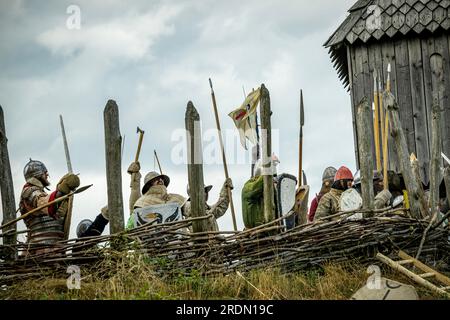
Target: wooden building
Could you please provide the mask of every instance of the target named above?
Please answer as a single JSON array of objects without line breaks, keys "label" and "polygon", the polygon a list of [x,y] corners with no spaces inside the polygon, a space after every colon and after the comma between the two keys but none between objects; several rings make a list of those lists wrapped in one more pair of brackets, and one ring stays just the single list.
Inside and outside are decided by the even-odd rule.
[{"label": "wooden building", "polygon": [[[398,100],[400,111],[400,117],[407,140],[409,151],[415,153],[420,163],[424,182],[428,184],[431,137],[431,112],[433,102],[439,103],[442,111],[442,151],[450,156],[450,15],[450,0],[359,0],[349,10],[349,15],[323,46],[328,47],[334,65],[345,87],[349,87],[351,95],[356,162],[359,168],[358,134],[355,122],[355,108],[364,96],[373,101],[374,87],[373,72],[377,71],[386,82],[388,63],[391,63],[391,90]],[[389,169],[398,170],[396,155],[393,149],[393,143],[389,143]]]}]

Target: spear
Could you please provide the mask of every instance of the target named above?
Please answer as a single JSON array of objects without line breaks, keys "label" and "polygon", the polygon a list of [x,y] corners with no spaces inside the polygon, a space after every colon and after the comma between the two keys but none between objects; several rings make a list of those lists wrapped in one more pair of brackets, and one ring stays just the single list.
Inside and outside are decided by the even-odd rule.
[{"label": "spear", "polygon": [[[384,190],[388,190],[388,179],[387,175],[388,165],[388,135],[389,121],[388,112],[385,112],[384,130],[383,141],[383,160],[384,164],[383,169],[383,180]],[[391,69],[391,65],[389,62],[387,69],[387,74],[386,91],[390,92],[391,90],[390,75]]]},{"label": "spear", "polygon": [[159,170],[161,175],[162,174],[163,174],[162,170],[158,156],[156,152],[156,150],[154,150],[154,155],[158,164]]},{"label": "spear", "polygon": [[382,167],[381,165],[380,144],[379,122],[379,93],[377,89],[377,75],[375,69],[373,73],[374,87],[374,101],[373,105],[374,117],[374,138],[375,142],[376,160],[376,165],[377,171],[381,172]]},{"label": "spear", "polygon": [[76,194],[80,193],[86,190],[92,186],[92,184],[90,185],[85,186],[78,188],[78,189],[58,198],[52,201],[38,207],[20,216],[20,217],[13,220],[5,224],[0,226],[0,229],[2,229],[25,218],[26,218],[32,214],[48,207],[52,205],[60,202],[66,199],[71,197]]},{"label": "spear", "polygon": [[[65,132],[64,124],[62,115],[60,115],[60,122],[64,148],[66,159],[68,170],[69,173],[73,173],[71,161],[68,146],[67,140]],[[70,197],[68,201],[68,207],[66,215],[64,221],[64,240],[67,240],[69,236],[73,205],[73,197]]]},{"label": "spear", "polygon": [[304,111],[303,94],[301,89],[300,94],[300,121],[299,142],[299,165],[298,182],[300,187],[303,183],[303,176],[302,171],[303,173],[302,166],[302,156],[303,136],[304,116]]},{"label": "spear", "polygon": [[[216,124],[218,131],[219,139],[221,150],[224,167],[224,170],[226,179],[228,179],[229,178],[226,159],[224,148],[221,131],[220,123],[218,114],[216,101],[212,83],[211,79],[209,77],[209,82],[211,90],[211,94],[214,112],[215,116]],[[230,206],[231,210],[234,229],[236,232],[237,230],[236,218],[235,215],[234,207],[231,190],[228,186],[227,191],[228,189],[228,194],[230,201]]]}]

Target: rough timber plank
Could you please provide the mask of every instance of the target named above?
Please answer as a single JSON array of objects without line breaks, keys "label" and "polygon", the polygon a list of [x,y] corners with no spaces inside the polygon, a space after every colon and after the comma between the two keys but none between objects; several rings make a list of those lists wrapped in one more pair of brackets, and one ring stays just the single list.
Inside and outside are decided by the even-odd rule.
[{"label": "rough timber plank", "polygon": [[395,58],[396,66],[395,64],[397,83],[397,99],[400,109],[399,111],[403,129],[407,140],[408,149],[410,153],[413,152],[416,154],[414,125],[413,116],[413,111],[411,107],[412,103],[411,94],[409,62],[408,49],[407,41],[403,39],[395,42]]},{"label": "rough timber plank", "polygon": [[[393,42],[385,42],[381,45],[383,64],[383,68],[385,76],[385,86],[387,79],[387,69],[389,62],[391,65],[391,72],[390,76],[391,82],[391,91],[394,96],[397,96],[397,81],[396,77],[395,56],[395,51]],[[397,154],[395,151],[394,146],[390,132],[391,131],[389,128],[388,137],[388,148],[389,162],[388,166],[389,170],[393,170],[397,172],[399,171],[399,167],[398,163]]]},{"label": "rough timber plank", "polygon": [[359,158],[358,153],[359,155],[358,142],[358,137],[356,123],[356,118],[355,105],[357,102],[356,103],[354,97],[353,78],[354,58],[353,51],[348,46],[347,48],[348,71],[349,77],[349,83],[351,102],[352,124],[353,128],[354,148],[356,164],[357,168],[359,168]]},{"label": "rough timber plank", "polygon": [[[449,44],[447,40],[448,39],[446,35],[441,35],[435,38],[435,51],[441,55],[442,59],[442,67],[439,88],[439,97],[440,105],[442,112],[440,117],[441,121],[442,150],[447,150],[448,154],[450,151],[450,101],[449,95],[450,93],[450,59]],[[442,163],[442,157],[441,160]]]},{"label": "rough timber plank", "polygon": [[432,74],[430,64],[430,57],[434,50],[434,42],[432,38],[422,39],[421,40],[422,55],[423,67],[424,82],[425,102],[425,108],[427,116],[428,139],[429,145],[431,142],[431,111],[433,99],[432,94],[433,90],[432,89]]},{"label": "rough timber plank", "polygon": [[[378,75],[377,84],[377,89],[378,87],[378,81],[381,81],[383,88],[384,86],[384,78],[383,61],[382,56],[381,45],[378,43],[373,43],[369,48],[369,57],[370,67],[372,71],[372,73],[374,69],[376,71]],[[382,129],[384,122],[384,118],[380,117],[379,117],[380,139],[380,146],[382,146],[381,131],[381,127]],[[383,164],[383,155],[381,151],[381,161]],[[384,110],[382,114],[383,116],[384,114]],[[373,79],[373,74],[372,77]],[[380,114],[381,115],[381,111]]]},{"label": "rough timber plank", "polygon": [[[355,76],[354,79],[355,80],[353,88],[354,88],[354,103],[353,107],[355,112],[357,106],[364,97],[369,98],[371,95],[370,84],[369,69],[367,48],[364,46],[359,46],[354,48],[354,55],[355,63],[353,72]],[[358,149],[359,160],[359,164],[361,164],[361,150]],[[373,142],[373,129],[370,129],[370,134]],[[358,140],[360,138],[358,135]]]},{"label": "rough timber plank", "polygon": [[428,134],[427,115],[426,108],[423,67],[421,42],[417,38],[408,40],[408,44],[411,86],[412,107],[415,133],[415,141],[417,156],[420,166],[421,176],[426,186],[429,182],[429,176],[430,152]]}]

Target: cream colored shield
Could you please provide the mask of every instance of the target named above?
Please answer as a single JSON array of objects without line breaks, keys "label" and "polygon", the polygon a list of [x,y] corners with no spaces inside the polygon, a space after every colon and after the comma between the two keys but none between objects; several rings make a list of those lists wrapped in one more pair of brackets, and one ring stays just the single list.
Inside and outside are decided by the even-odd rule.
[{"label": "cream colored shield", "polygon": [[[361,208],[362,206],[362,199],[360,195],[355,188],[350,188],[342,193],[342,194],[339,201],[340,209],[342,211],[348,211],[357,210]],[[362,213],[355,213],[355,214],[347,218],[350,220],[353,220],[362,219]]]}]

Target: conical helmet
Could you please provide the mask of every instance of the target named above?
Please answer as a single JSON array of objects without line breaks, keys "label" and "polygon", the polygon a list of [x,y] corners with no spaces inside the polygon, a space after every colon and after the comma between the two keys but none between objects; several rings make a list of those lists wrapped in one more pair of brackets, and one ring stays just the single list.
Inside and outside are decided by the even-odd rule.
[{"label": "conical helmet", "polygon": [[29,162],[25,165],[23,172],[25,179],[26,180],[27,180],[33,177],[39,177],[45,173],[48,172],[46,167],[41,161],[33,160],[30,158]]},{"label": "conical helmet", "polygon": [[322,181],[329,180],[333,180],[337,171],[338,170],[334,167],[330,166],[325,169],[322,176]]}]

